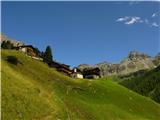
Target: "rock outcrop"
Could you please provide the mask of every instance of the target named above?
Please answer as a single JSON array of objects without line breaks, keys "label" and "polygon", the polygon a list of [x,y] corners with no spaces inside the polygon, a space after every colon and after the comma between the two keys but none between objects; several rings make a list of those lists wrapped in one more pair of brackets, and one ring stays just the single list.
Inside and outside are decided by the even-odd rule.
[{"label": "rock outcrop", "polygon": [[5,35],[1,33],[0,37],[1,41],[1,42],[6,41],[10,41],[13,45],[15,47],[26,45],[24,43],[16,40],[14,40],[10,38],[9,38]]},{"label": "rock outcrop", "polygon": [[78,68],[82,71],[86,68],[93,68],[98,67],[100,69],[100,73],[103,78],[103,76],[114,75],[123,75],[134,72],[141,70],[147,69],[154,68],[160,64],[160,54],[159,54],[154,57],[152,57],[146,54],[135,51],[131,51],[127,57],[127,58],[121,61],[120,63],[114,64],[106,62],[99,63],[95,65],[91,66],[92,65],[83,64],[78,66]]}]

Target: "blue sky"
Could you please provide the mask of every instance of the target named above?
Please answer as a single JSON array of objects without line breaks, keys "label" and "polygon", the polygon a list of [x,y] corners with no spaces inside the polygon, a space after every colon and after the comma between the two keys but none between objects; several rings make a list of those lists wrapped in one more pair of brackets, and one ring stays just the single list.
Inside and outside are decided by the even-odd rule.
[{"label": "blue sky", "polygon": [[127,56],[130,51],[134,50],[146,53],[152,56],[156,55],[160,50],[160,22],[160,3],[156,2],[137,2],[133,3],[129,2],[2,2],[2,32],[11,38],[19,40],[37,47],[41,50],[45,50],[46,46],[49,45],[52,47],[54,59],[62,63],[70,64],[72,67],[83,63],[90,64],[94,64],[105,61],[116,63],[120,61]]}]

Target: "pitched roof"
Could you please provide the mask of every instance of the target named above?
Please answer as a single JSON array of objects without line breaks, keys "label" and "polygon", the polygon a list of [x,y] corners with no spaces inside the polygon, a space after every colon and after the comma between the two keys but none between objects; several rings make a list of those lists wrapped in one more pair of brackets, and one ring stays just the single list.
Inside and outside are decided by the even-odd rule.
[{"label": "pitched roof", "polygon": [[21,45],[23,46],[18,46],[18,48],[23,47],[30,47],[34,49],[36,49],[31,45]]}]

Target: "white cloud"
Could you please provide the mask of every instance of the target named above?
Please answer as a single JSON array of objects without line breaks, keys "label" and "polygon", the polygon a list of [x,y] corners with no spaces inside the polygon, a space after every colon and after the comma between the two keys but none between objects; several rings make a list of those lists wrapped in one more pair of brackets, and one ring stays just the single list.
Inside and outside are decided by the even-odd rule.
[{"label": "white cloud", "polygon": [[122,17],[117,19],[116,21],[119,22],[125,21],[130,18],[126,16],[127,17]]},{"label": "white cloud", "polygon": [[155,22],[154,22],[150,25],[153,27],[159,27],[160,25]]},{"label": "white cloud", "polygon": [[149,20],[147,19],[144,20],[145,24],[149,24]]},{"label": "white cloud", "polygon": [[159,25],[158,23],[153,21],[154,20],[145,19],[139,18],[141,17],[132,16],[128,17],[130,16],[124,16],[126,17],[121,17],[116,20],[116,22],[120,22],[127,25],[132,25],[138,23],[142,23],[147,25],[151,27],[160,27],[160,23]]},{"label": "white cloud", "polygon": [[153,12],[152,17],[155,17],[156,15],[156,13],[154,13]]},{"label": "white cloud", "polygon": [[151,27],[156,27],[160,28],[160,22],[159,22],[153,18],[158,17],[160,17],[160,11],[157,12],[152,14],[153,15],[149,18],[143,18],[136,16],[129,16],[121,17],[116,20],[116,22],[120,22],[126,25],[132,25],[138,23],[144,24]]},{"label": "white cloud", "polygon": [[119,18],[115,21],[120,22],[124,22],[124,24],[131,25],[137,23],[142,23],[144,21],[139,17],[133,16],[129,17],[131,16],[127,16]]},{"label": "white cloud", "polygon": [[143,22],[140,17],[131,17],[130,20],[125,22],[125,24],[131,25],[132,24],[139,23]]},{"label": "white cloud", "polygon": [[159,16],[160,16],[160,11],[153,13],[151,17],[153,18]]}]

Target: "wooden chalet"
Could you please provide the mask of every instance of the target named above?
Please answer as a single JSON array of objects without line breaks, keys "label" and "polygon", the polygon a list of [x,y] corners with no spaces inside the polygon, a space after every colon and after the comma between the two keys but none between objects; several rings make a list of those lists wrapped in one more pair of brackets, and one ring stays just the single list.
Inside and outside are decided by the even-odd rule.
[{"label": "wooden chalet", "polygon": [[56,68],[56,70],[63,73],[68,76],[72,76],[71,75],[73,72],[74,71],[69,68],[70,66],[65,64],[61,64],[57,62],[53,61],[50,62],[48,62],[48,65],[51,67]]},{"label": "wooden chalet", "polygon": [[101,78],[100,77],[100,70],[97,66],[97,68],[91,68],[87,69],[89,68],[83,70],[83,74],[84,78],[93,79]]},{"label": "wooden chalet", "polygon": [[38,56],[37,55],[35,52],[35,48],[31,45],[22,45],[24,46],[20,46],[16,47],[16,49],[27,54],[28,55],[34,57]]}]

